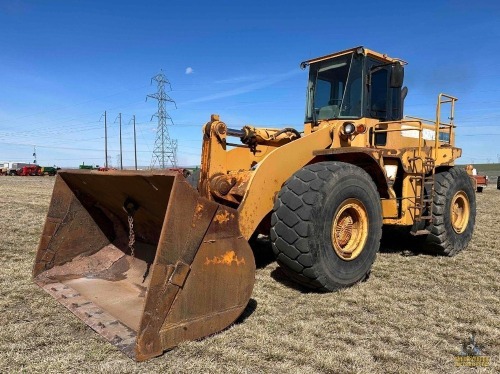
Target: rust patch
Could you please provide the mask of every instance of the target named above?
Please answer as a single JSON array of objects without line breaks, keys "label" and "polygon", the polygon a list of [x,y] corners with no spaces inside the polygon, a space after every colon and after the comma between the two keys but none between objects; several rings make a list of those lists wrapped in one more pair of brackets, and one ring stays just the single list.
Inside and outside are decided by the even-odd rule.
[{"label": "rust patch", "polygon": [[143,298],[146,296],[147,288],[147,287],[141,285],[136,283],[133,283],[136,288],[140,291],[140,293],[138,297]]},{"label": "rust patch", "polygon": [[205,262],[204,265],[217,264],[221,264],[231,266],[234,262],[238,266],[241,264],[245,264],[245,259],[242,257],[240,260],[236,255],[236,254],[232,249],[231,251],[227,251],[224,255],[220,256],[214,256],[211,260],[207,257]]},{"label": "rust patch", "polygon": [[195,227],[195,221],[201,220],[202,212],[204,208],[203,204],[202,204],[198,202],[195,209],[193,220],[192,227]]},{"label": "rust patch", "polygon": [[234,214],[231,214],[227,211],[222,211],[215,216],[213,221],[218,223],[221,224],[228,222],[229,220],[234,218]]},{"label": "rust patch", "polygon": [[110,244],[91,256],[77,256],[71,261],[63,265],[54,267],[46,271],[37,277],[37,281],[44,283],[50,283],[56,281],[60,281],[80,278],[83,276],[89,278],[98,278],[111,281],[118,281],[126,278],[125,273],[130,267],[125,254],[112,244]]}]

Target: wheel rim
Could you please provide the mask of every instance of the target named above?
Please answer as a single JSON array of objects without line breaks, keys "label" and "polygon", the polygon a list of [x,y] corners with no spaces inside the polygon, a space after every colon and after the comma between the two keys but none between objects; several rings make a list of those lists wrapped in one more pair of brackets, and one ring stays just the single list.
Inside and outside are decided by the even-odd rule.
[{"label": "wheel rim", "polygon": [[450,207],[451,213],[451,223],[453,228],[456,233],[460,234],[464,232],[467,226],[469,220],[470,210],[470,205],[468,197],[464,191],[459,191],[453,196]]},{"label": "wheel rim", "polygon": [[366,209],[362,202],[356,199],[348,199],[343,202],[339,208],[333,220],[331,235],[332,246],[336,254],[342,259],[347,261],[354,260],[363,250],[368,234],[368,217]]}]

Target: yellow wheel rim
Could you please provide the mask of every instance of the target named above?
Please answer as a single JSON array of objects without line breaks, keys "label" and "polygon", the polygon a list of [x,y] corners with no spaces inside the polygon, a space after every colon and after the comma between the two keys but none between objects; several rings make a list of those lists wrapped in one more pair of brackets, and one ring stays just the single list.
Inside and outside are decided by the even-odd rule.
[{"label": "yellow wheel rim", "polygon": [[332,245],[335,252],[341,259],[348,261],[355,259],[362,251],[366,242],[368,234],[368,218],[366,209],[362,202],[356,199],[347,199],[340,206],[333,220],[331,236]]},{"label": "yellow wheel rim", "polygon": [[451,201],[450,211],[451,221],[452,226],[454,230],[458,235],[464,232],[468,224],[470,213],[470,205],[468,197],[464,191],[458,191],[453,197]]}]

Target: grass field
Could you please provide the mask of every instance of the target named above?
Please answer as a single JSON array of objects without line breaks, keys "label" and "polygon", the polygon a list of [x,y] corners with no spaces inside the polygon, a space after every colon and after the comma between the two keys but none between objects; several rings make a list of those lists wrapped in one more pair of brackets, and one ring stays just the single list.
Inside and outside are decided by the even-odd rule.
[{"label": "grass field", "polygon": [[[256,283],[251,302],[244,315],[238,322],[223,332],[197,342],[188,342],[162,356],[143,363],[134,363],[31,282],[31,267],[48,206],[54,177],[0,177],[0,255],[0,372],[69,373],[105,372],[114,373],[217,373],[373,373],[500,372],[500,239],[500,191],[491,186],[478,196],[477,223],[470,247],[454,258],[436,257],[413,251],[407,242],[385,237],[369,280],[338,293],[322,294],[307,292],[289,283],[276,264],[259,251]],[[459,353],[462,343],[473,331],[476,335],[476,340],[490,358],[490,367],[474,369],[454,367],[454,355]]]}]

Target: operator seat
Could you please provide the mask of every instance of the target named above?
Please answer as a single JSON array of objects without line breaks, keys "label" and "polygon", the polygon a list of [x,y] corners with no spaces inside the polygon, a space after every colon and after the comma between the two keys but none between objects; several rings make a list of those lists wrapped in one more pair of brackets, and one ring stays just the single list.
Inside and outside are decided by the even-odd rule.
[{"label": "operator seat", "polygon": [[321,107],[319,110],[318,116],[318,120],[328,119],[337,117],[339,112],[339,108],[338,105],[326,105],[328,106]]}]

